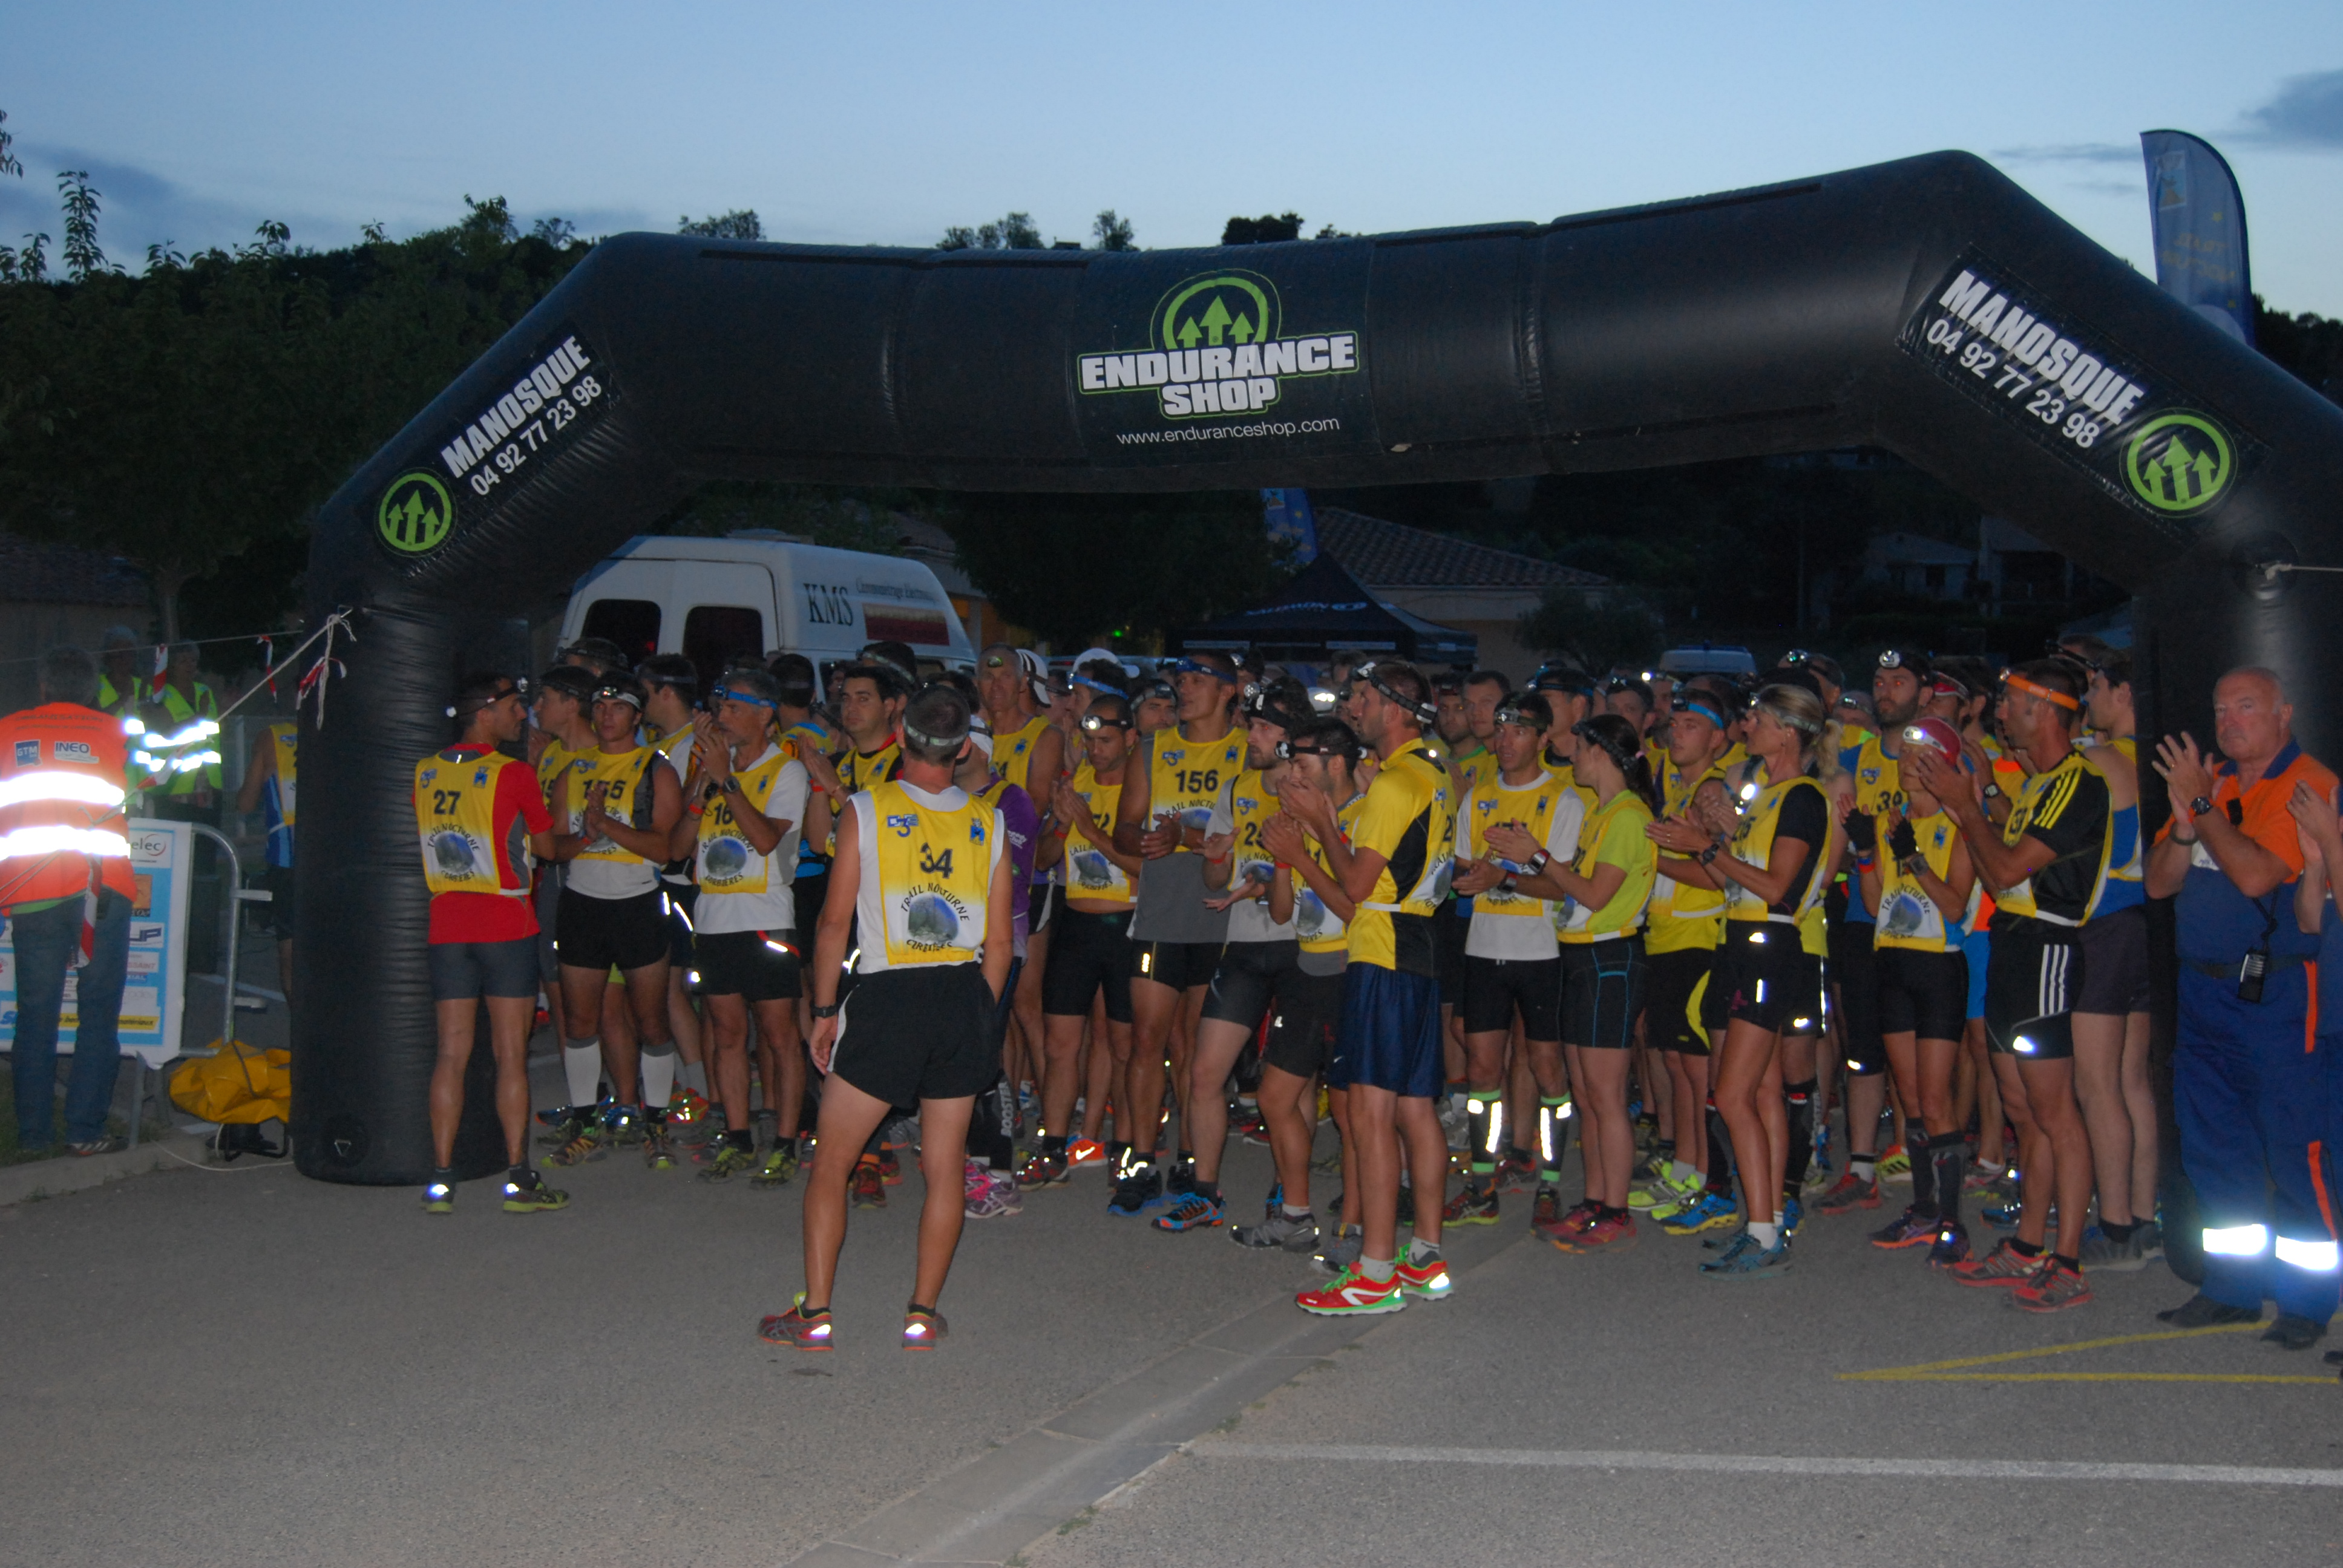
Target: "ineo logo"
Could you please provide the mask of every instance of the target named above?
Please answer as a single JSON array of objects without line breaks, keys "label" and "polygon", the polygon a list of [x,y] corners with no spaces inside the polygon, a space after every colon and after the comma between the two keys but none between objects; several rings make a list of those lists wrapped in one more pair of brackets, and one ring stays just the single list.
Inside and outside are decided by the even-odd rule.
[{"label": "ineo logo", "polygon": [[2207,418],[2192,413],[2171,412],[2148,420],[2127,445],[2124,459],[2124,474],[2136,497],[2160,511],[2177,514],[2198,511],[2220,498],[2232,482],[2237,467],[2233,446],[2226,433]]},{"label": "ineo logo", "polygon": [[382,540],[389,548],[403,554],[419,555],[438,547],[453,529],[454,511],[447,489],[435,475],[426,470],[412,470],[398,477],[384,493],[377,509],[377,532]]},{"label": "ineo logo", "polygon": [[1227,271],[1195,276],[1177,283],[1161,297],[1151,318],[1151,347],[1144,351],[1083,355],[1076,361],[1080,386],[1084,394],[1156,390],[1161,411],[1167,417],[1250,413],[1277,403],[1286,378],[1353,373],[1360,367],[1355,331],[1287,337],[1282,335],[1281,305],[1275,286],[1267,277],[1249,272]]}]

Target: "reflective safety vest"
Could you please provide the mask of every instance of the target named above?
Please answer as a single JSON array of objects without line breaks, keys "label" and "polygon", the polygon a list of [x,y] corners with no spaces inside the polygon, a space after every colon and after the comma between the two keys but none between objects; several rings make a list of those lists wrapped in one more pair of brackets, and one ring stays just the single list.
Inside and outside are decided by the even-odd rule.
[{"label": "reflective safety vest", "polygon": [[[499,777],[506,768],[528,766],[498,753],[478,754],[449,750],[435,754],[416,764],[413,798],[426,879],[432,894],[468,892],[524,899],[530,895],[529,859],[524,837],[500,859],[494,809]],[[516,816],[513,826],[526,832]]]},{"label": "reflective safety vest", "polygon": [[268,866],[289,869],[294,863],[297,788],[297,724],[281,721],[268,726],[274,771],[265,785],[262,800],[266,829],[266,856]]},{"label": "reflective safety vest", "polygon": [[[730,794],[719,791],[709,800],[699,819],[697,848],[697,881],[703,894],[759,894],[768,890],[767,856],[754,849],[730,807]],[[761,813],[766,811],[778,778],[795,756],[787,739],[771,749],[771,755],[749,769],[734,771],[743,798]]]},{"label": "reflective safety vest", "polygon": [[900,781],[881,780],[870,786],[872,843],[889,967],[975,962],[982,958],[994,854],[991,834],[996,809],[972,795],[956,810],[940,809],[920,803]]},{"label": "reflective safety vest", "polygon": [[68,898],[102,886],[127,897],[136,896],[127,831],[126,777],[127,749],[122,723],[112,716],[76,704],[53,703],[0,718],[0,907]]},{"label": "reflective safety vest", "polygon": [[197,682],[192,702],[166,679],[157,676],[150,684],[144,701],[164,708],[169,721],[166,731],[146,733],[141,737],[146,769],[151,776],[146,787],[149,793],[175,797],[190,796],[204,789],[217,792],[221,784],[221,755],[215,745],[218,731],[216,701],[211,688]]}]

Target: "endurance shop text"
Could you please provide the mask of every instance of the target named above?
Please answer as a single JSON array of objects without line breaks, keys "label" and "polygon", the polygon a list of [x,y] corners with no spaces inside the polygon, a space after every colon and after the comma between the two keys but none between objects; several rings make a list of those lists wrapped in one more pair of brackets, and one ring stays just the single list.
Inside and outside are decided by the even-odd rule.
[{"label": "endurance shop text", "polygon": [[1088,394],[1157,388],[1163,416],[1174,417],[1249,412],[1267,407],[1277,400],[1282,378],[1349,373],[1358,369],[1357,334],[1349,332],[1223,347],[1081,356],[1078,360],[1081,390]]}]

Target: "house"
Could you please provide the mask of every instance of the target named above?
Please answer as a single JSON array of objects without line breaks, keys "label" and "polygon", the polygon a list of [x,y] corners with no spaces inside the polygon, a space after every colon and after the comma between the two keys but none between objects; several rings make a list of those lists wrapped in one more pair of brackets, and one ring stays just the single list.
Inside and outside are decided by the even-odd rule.
[{"label": "house", "polygon": [[1335,557],[1377,600],[1424,620],[1473,633],[1479,639],[1478,662],[1524,680],[1542,661],[1542,651],[1521,643],[1516,626],[1522,614],[1537,608],[1549,588],[1574,588],[1597,603],[1611,584],[1598,574],[1332,507],[1314,508],[1317,548]]},{"label": "house", "polygon": [[48,647],[70,643],[97,655],[108,628],[127,625],[143,641],[152,635],[152,591],[144,572],[131,563],[103,552],[65,545],[35,543],[0,533],[0,711],[15,711],[37,702],[37,659]]}]

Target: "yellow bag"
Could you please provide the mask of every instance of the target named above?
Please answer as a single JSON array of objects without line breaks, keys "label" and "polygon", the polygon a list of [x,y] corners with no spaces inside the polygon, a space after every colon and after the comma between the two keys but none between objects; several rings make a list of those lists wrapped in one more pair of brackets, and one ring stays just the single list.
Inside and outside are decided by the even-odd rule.
[{"label": "yellow bag", "polygon": [[204,1121],[229,1124],[254,1124],[289,1118],[290,1079],[288,1050],[251,1050],[239,1042],[233,1050],[222,1050],[216,1040],[212,1046],[216,1054],[187,1060],[171,1074],[169,1098],[182,1110]]}]

